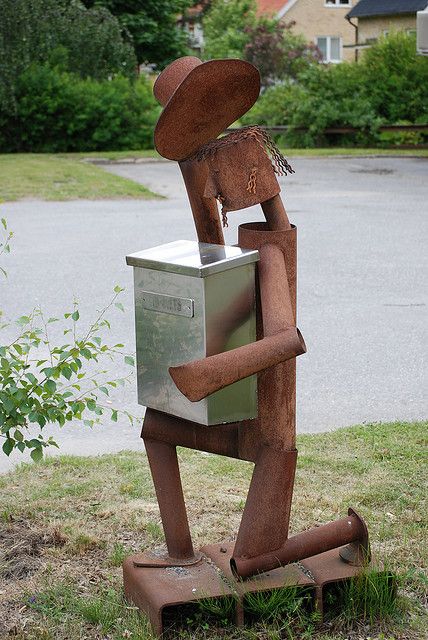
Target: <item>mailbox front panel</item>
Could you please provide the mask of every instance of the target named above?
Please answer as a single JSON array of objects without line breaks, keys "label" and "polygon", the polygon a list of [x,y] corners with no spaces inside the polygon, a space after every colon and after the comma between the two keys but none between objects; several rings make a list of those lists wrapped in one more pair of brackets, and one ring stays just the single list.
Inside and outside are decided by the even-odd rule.
[{"label": "mailbox front panel", "polygon": [[134,267],[137,362],[138,402],[143,405],[182,417],[192,421],[205,423],[206,415],[206,400],[196,403],[190,402],[175,386],[168,372],[168,367],[204,357],[205,348],[204,295],[202,279],[184,275]]},{"label": "mailbox front panel", "polygon": [[151,269],[134,267],[137,358],[138,400],[140,404],[199,423],[209,425],[257,417],[257,383],[256,376],[249,377],[211,395],[199,402],[190,402],[175,386],[168,372],[169,367],[198,359],[255,341],[255,269],[254,262],[204,277],[197,277]]}]

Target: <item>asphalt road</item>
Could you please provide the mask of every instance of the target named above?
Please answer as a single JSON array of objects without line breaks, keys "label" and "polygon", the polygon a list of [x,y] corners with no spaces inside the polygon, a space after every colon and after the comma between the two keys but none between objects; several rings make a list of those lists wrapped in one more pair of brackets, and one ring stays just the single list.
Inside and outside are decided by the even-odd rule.
[{"label": "asphalt road", "polygon": [[[427,417],[426,335],[427,321],[427,278],[428,160],[421,159],[376,158],[296,159],[293,163],[296,174],[282,180],[284,200],[291,220],[299,227],[299,265],[298,324],[306,340],[308,353],[298,359],[298,432],[318,432],[363,422],[421,419]],[[177,239],[195,239],[192,220],[178,168],[173,162],[110,165],[105,169],[140,182],[168,198],[161,200],[84,201],[58,202],[25,201],[1,204],[0,211],[15,233],[11,255],[8,259],[9,282],[0,284],[0,306],[10,318],[18,317],[40,304],[47,314],[55,315],[68,310],[75,296],[79,300],[83,325],[108,301],[115,283],[127,287],[122,299],[126,312],[113,311],[110,340],[125,342],[129,351],[133,351],[134,335],[132,269],[125,265],[125,254]],[[138,425],[133,427],[121,421],[92,429],[67,425],[57,435],[63,453],[92,454],[129,448],[142,449]],[[229,215],[226,242],[235,243],[237,224],[262,218],[258,207]],[[134,383],[113,397],[113,404],[143,415],[137,404]],[[0,455],[0,472],[5,470],[18,459],[9,460]],[[127,366],[117,366],[114,374],[127,373]]]}]

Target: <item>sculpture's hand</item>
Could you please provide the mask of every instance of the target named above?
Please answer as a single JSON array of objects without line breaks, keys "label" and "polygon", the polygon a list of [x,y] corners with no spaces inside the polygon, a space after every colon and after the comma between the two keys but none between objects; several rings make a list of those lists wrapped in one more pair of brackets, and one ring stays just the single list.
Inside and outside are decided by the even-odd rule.
[{"label": "sculpture's hand", "polygon": [[299,331],[296,327],[291,326],[286,330],[253,343],[196,361],[169,368],[169,372],[178,389],[191,401],[198,401],[219,390],[242,379],[301,354],[306,351],[305,343]]},{"label": "sculpture's hand", "polygon": [[254,343],[199,360],[170,368],[169,372],[178,389],[191,401],[197,401],[237,381],[306,352],[306,348],[302,335],[295,325],[292,309],[284,260],[280,249],[272,245],[267,245],[260,248],[259,271],[263,321],[264,338]]}]

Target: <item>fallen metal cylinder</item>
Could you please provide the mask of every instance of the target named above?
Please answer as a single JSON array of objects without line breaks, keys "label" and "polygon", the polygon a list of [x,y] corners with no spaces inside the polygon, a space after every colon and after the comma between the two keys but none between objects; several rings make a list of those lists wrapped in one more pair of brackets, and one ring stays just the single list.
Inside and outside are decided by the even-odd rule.
[{"label": "fallen metal cylinder", "polygon": [[192,402],[198,401],[215,392],[233,383],[306,352],[306,347],[302,335],[296,327],[289,327],[288,329],[277,334],[247,345],[189,363],[169,368],[169,372],[179,390]]},{"label": "fallen metal cylinder", "polygon": [[363,519],[353,510],[349,508],[347,517],[306,531],[287,539],[284,545],[275,551],[253,557],[232,557],[230,562],[233,575],[243,578],[247,578],[253,575],[271,570],[342,546],[351,543],[358,541],[368,549],[368,539],[367,528]]}]

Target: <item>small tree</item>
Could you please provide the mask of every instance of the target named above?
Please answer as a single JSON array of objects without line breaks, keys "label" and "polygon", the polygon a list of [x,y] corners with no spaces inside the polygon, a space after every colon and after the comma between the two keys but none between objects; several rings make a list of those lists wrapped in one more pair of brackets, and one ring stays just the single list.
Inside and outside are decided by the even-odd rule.
[{"label": "small tree", "polygon": [[287,78],[297,79],[298,75],[312,64],[317,63],[323,58],[316,45],[306,42],[303,36],[292,31],[295,22],[286,23],[273,19],[262,18],[254,25],[245,27],[245,31],[248,36],[248,41],[244,49],[244,58],[256,66],[260,71],[263,87],[267,87]]},{"label": "small tree", "polygon": [[257,21],[256,16],[256,0],[213,0],[211,7],[203,19],[203,26],[205,42],[204,57],[208,59],[215,58],[243,58],[245,48],[250,38],[249,28],[255,27]]},{"label": "small tree", "polygon": [[205,41],[205,55],[207,59],[228,57],[245,59],[253,64],[259,69],[263,87],[265,88],[287,78],[295,78],[311,64],[319,62],[322,56],[316,45],[306,42],[303,36],[293,33],[294,22],[284,23],[278,19],[265,16],[257,16],[257,6],[255,0],[214,0],[203,21]]},{"label": "small tree", "polygon": [[187,51],[187,35],[177,26],[177,16],[184,11],[191,4],[193,0],[135,0],[131,2],[127,0],[82,0],[87,7],[102,6],[106,7],[111,13],[117,17],[120,23],[132,36],[135,52],[139,63],[149,63],[159,70],[178,57],[186,55]]}]

